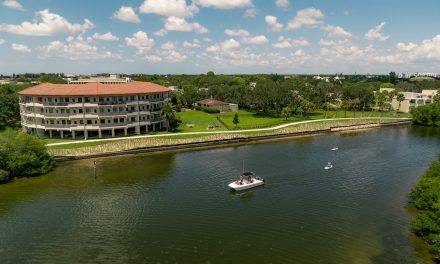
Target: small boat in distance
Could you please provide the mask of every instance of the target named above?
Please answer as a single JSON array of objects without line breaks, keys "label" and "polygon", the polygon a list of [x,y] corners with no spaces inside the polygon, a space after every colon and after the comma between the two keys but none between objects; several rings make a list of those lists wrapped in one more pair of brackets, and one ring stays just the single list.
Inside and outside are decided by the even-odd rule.
[{"label": "small boat in distance", "polygon": [[329,170],[329,169],[333,168],[333,164],[332,166],[331,162],[327,162],[329,163],[324,167],[325,170]]},{"label": "small boat in distance", "polygon": [[339,147],[335,146],[330,150],[335,151],[339,150],[338,149],[338,148]]},{"label": "small boat in distance", "polygon": [[255,175],[253,172],[243,172],[238,180],[233,182],[228,185],[231,189],[238,191],[244,190],[259,186],[265,184],[264,179]]}]

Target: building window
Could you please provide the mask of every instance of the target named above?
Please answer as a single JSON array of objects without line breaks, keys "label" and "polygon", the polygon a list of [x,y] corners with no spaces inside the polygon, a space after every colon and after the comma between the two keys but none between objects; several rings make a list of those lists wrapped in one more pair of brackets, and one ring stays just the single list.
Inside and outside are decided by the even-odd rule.
[{"label": "building window", "polygon": [[100,122],[100,124],[105,124],[105,120],[103,119],[101,119]]},{"label": "building window", "polygon": [[78,109],[79,114],[80,113],[83,113],[83,109]]},{"label": "building window", "polygon": [[81,103],[82,102],[82,98],[78,98],[78,102]]},{"label": "building window", "polygon": [[124,122],[124,118],[120,118],[119,120],[122,124]]},{"label": "building window", "polygon": [[87,124],[92,124],[92,120],[87,120]]},{"label": "building window", "polygon": [[81,120],[80,119],[79,124],[83,125],[81,124],[84,124],[83,120]]},{"label": "building window", "polygon": [[118,123],[118,119],[116,118],[114,118],[113,121],[113,123]]}]

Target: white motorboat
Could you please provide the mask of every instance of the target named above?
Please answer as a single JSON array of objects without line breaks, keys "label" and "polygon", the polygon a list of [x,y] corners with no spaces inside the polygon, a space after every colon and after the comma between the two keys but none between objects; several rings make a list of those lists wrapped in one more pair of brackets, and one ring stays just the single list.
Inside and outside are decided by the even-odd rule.
[{"label": "white motorboat", "polygon": [[326,170],[332,169],[333,168],[333,164],[332,166],[331,162],[327,162],[329,163],[323,168]]},{"label": "white motorboat", "polygon": [[265,184],[264,179],[255,175],[253,172],[243,172],[238,180],[233,182],[228,185],[231,189],[238,191],[244,190],[259,186]]},{"label": "white motorboat", "polygon": [[338,150],[338,146],[337,148],[336,146],[331,149],[333,151],[337,151]]}]

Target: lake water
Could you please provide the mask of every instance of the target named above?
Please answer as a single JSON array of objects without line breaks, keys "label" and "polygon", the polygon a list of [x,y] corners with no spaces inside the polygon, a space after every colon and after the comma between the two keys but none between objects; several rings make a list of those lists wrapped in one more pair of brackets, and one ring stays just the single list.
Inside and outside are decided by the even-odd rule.
[{"label": "lake water", "polygon": [[[52,173],[39,177],[19,180],[0,186],[0,263],[110,263],[362,263],[429,263],[430,257],[424,244],[410,232],[411,212],[407,205],[406,195],[440,151],[440,130],[424,127],[399,126],[344,134],[335,134],[195,151],[134,155],[97,159],[97,171],[94,177],[92,159],[61,163]],[[233,193],[226,186],[241,173],[243,159],[246,168],[265,178],[266,185],[247,192]],[[327,171],[322,168],[331,160],[335,167]],[[335,145],[339,146],[339,152],[329,150]]]}]

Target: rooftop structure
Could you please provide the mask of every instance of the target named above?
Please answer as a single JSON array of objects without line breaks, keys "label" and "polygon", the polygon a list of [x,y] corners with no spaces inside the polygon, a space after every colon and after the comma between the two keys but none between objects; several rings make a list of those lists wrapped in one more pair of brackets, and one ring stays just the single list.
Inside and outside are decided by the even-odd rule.
[{"label": "rooftop structure", "polygon": [[71,78],[67,78],[68,84],[76,84],[95,83],[105,83],[110,84],[127,83],[131,82],[131,79],[127,77],[128,78],[120,78],[120,76],[118,75],[113,74],[109,76],[111,77],[93,77],[85,79],[81,79],[75,80]]},{"label": "rooftop structure", "polygon": [[145,133],[151,130],[162,129],[166,124],[161,117],[160,112],[165,102],[169,100],[169,89],[153,83],[143,82],[131,82],[119,84],[97,83],[75,84],[54,84],[44,83],[19,92],[19,99],[22,127],[24,131],[41,135],[47,135],[51,137],[71,138],[108,137],[114,137],[118,135],[138,134]]}]

